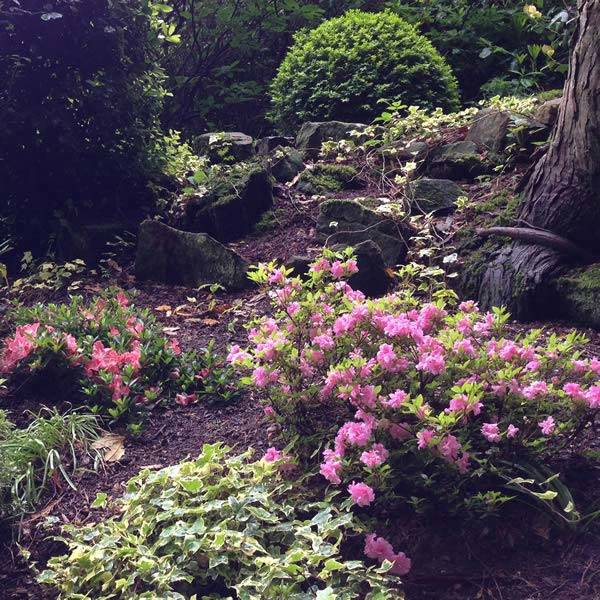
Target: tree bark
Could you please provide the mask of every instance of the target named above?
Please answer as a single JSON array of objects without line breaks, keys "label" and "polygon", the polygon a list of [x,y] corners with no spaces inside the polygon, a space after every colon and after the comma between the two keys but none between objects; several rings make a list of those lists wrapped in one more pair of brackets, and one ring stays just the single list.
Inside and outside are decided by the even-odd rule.
[{"label": "tree bark", "polygon": [[[538,162],[525,188],[517,225],[538,228],[557,234],[595,255],[600,254],[600,0],[578,0],[578,23],[573,39],[574,44],[570,59],[569,69],[558,117],[547,152]],[[486,271],[481,284],[479,299],[483,306],[507,305],[515,317],[525,320],[546,314],[548,282],[559,273],[572,256],[531,243],[514,242],[502,250]]]}]

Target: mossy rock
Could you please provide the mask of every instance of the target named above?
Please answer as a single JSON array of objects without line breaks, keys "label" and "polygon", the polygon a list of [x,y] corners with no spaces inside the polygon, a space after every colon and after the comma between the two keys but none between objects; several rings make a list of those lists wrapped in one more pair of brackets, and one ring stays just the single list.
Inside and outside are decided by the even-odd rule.
[{"label": "mossy rock", "polygon": [[319,240],[331,247],[336,245],[355,246],[366,241],[373,241],[380,249],[386,267],[391,267],[403,262],[407,254],[407,243],[412,233],[411,229],[405,224],[368,208],[356,200],[336,199],[321,203],[317,225],[317,232]]},{"label": "mossy rock", "polygon": [[302,125],[296,137],[296,147],[308,158],[315,158],[319,156],[323,142],[330,141],[338,142],[347,139],[356,139],[353,135],[354,131],[359,134],[364,132],[368,125],[361,123],[350,123],[339,121],[328,121],[324,122],[307,122]]},{"label": "mossy rock", "polygon": [[240,256],[206,234],[181,231],[156,221],[146,219],[140,227],[135,265],[136,277],[141,280],[149,280],[165,284],[197,287],[203,284],[218,283],[230,290],[238,290],[250,286],[246,275],[247,264]]},{"label": "mossy rock", "polygon": [[294,148],[290,147],[283,147],[279,146],[272,151],[269,157],[269,165],[271,173],[275,180],[280,183],[286,183],[293,180],[304,168],[304,162],[302,153]]},{"label": "mossy rock", "polygon": [[553,282],[558,307],[561,315],[576,323],[596,329],[600,329],[600,263],[595,263],[584,268],[573,270],[568,272]]},{"label": "mossy rock", "polygon": [[262,215],[273,206],[273,185],[270,175],[262,166],[251,165],[246,169],[237,169],[228,174],[219,176],[209,183],[209,191],[201,197],[189,200],[186,205],[181,227],[190,231],[207,233],[219,241],[226,242],[236,240],[251,232]]},{"label": "mossy rock", "polygon": [[427,213],[445,210],[447,211],[455,208],[458,198],[465,195],[463,191],[454,181],[447,179],[420,178],[407,184],[406,189],[407,195],[413,206],[422,212]]},{"label": "mossy rock", "polygon": [[194,142],[194,148],[198,154],[204,154],[208,156],[213,163],[228,163],[242,161],[250,159],[255,154],[255,147],[253,138],[241,132],[216,132],[203,134],[197,137]]},{"label": "mossy rock", "polygon": [[490,173],[492,169],[492,165],[480,155],[477,145],[471,141],[466,140],[445,145],[438,149],[434,154],[428,168],[429,175],[436,178],[443,178],[455,180],[468,180],[484,174]]},{"label": "mossy rock", "polygon": [[310,168],[305,169],[300,176],[297,187],[298,191],[308,195],[334,193],[346,190],[360,188],[360,183],[357,177],[359,173],[355,167],[348,165],[330,164],[326,163],[324,164],[317,164]]}]

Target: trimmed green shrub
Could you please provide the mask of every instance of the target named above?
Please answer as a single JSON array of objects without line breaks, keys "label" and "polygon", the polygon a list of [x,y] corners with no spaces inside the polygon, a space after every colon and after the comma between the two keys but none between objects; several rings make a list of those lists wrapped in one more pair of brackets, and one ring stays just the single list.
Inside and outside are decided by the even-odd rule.
[{"label": "trimmed green shrub", "polygon": [[441,107],[448,110],[455,110],[459,104],[457,83],[449,66],[427,39],[417,33],[414,27],[392,12],[372,13],[353,10],[342,16],[325,22],[312,31],[304,30],[296,34],[294,43],[280,67],[271,87],[273,107],[270,118],[285,130],[292,130],[304,121],[336,120],[365,122],[371,120],[381,112],[380,100],[391,102],[398,101],[427,108]]}]

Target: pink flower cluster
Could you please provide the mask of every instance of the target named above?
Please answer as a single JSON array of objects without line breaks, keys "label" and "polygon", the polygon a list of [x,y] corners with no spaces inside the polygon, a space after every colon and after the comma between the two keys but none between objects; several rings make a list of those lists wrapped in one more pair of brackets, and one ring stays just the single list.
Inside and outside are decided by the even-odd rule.
[{"label": "pink flower cluster", "polygon": [[[578,341],[556,339],[547,344],[534,336],[514,339],[505,326],[509,316],[501,311],[482,313],[474,302],[463,302],[454,310],[437,303],[420,303],[400,292],[370,301],[342,280],[355,271],[355,262],[325,255],[312,264],[307,285],[282,270],[264,266],[263,281],[270,286],[276,314],[260,319],[249,332],[250,348],[231,347],[229,362],[250,373],[254,385],[269,397],[269,418],[277,421],[284,434],[296,435],[309,423],[318,429],[318,415],[335,415],[336,434],[323,454],[319,472],[331,484],[340,485],[345,481],[353,503],[365,508],[375,501],[380,471],[415,453],[428,453],[465,476],[493,444],[501,452],[558,434],[571,422],[573,404],[589,412],[600,408],[600,359],[572,359]],[[331,424],[325,416],[322,430],[329,433]]]},{"label": "pink flower cluster", "polygon": [[385,538],[376,536],[375,534],[368,534],[365,540],[364,554],[369,558],[382,562],[386,560],[392,563],[392,567],[390,572],[401,576],[408,574],[412,566],[411,561],[403,552],[396,553],[393,547]]},{"label": "pink flower cluster", "polygon": [[36,347],[36,338],[41,323],[37,322],[17,327],[14,336],[5,340],[3,352],[0,358],[0,373],[8,373],[12,371],[20,361],[28,357]]}]

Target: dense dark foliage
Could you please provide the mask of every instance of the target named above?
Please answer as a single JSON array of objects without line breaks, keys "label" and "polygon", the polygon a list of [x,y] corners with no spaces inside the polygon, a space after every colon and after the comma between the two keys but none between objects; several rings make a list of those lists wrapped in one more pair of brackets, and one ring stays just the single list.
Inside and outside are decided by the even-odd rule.
[{"label": "dense dark foliage", "polygon": [[0,143],[0,178],[3,190],[1,213],[19,247],[43,251],[50,245],[65,251],[70,244],[67,222],[91,222],[99,215],[115,220],[137,213],[148,200],[147,181],[160,171],[163,159],[160,147],[161,135],[159,121],[164,95],[162,72],[154,66],[158,41],[152,30],[150,6],[144,0],[78,2],[71,0],[58,0],[50,8],[39,0],[11,1],[0,5],[0,81],[0,119],[4,128]]}]

